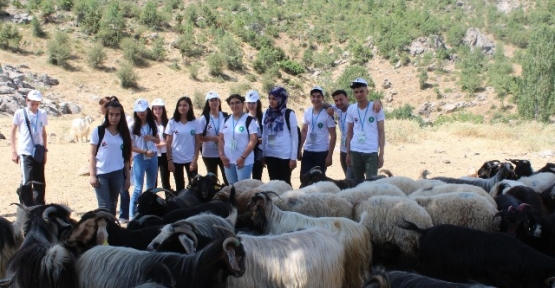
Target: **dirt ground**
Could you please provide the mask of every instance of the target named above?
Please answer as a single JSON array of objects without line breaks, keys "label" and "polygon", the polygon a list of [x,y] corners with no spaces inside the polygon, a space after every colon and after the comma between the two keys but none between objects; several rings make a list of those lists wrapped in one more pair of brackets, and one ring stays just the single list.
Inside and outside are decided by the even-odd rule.
[{"label": "dirt ground", "polygon": [[[542,139],[526,141],[517,138],[511,143],[494,134],[489,138],[467,132],[482,129],[496,129],[491,126],[472,126],[457,124],[440,130],[432,129],[420,129],[411,123],[386,119],[386,132],[385,169],[389,169],[394,175],[418,178],[423,169],[427,169],[432,173],[430,177],[437,176],[448,176],[459,177],[473,173],[485,160],[513,158],[529,159],[536,170],[546,163],[554,161],[554,156],[549,148],[553,143]],[[88,176],[78,176],[77,171],[88,166],[89,143],[68,143],[67,132],[71,123],[70,119],[51,118],[47,130],[50,135],[48,161],[46,165],[46,203],[62,203],[72,208],[77,215],[73,216],[78,219],[80,215],[97,207],[94,191],[89,185]],[[11,162],[10,135],[11,117],[1,116],[0,121],[0,132],[6,136],[7,140],[0,140],[0,165],[2,173],[2,179],[0,183],[0,215],[11,220],[15,219],[15,207],[9,204],[19,200],[15,192],[21,179],[19,166]],[[339,152],[336,148],[332,166],[328,170],[328,176],[339,180],[343,175],[339,162]],[[532,127],[525,127],[520,129],[536,129],[538,133],[553,135],[553,128],[547,131]],[[299,182],[298,167],[293,173],[293,185],[298,188]],[[199,169],[201,174],[205,173],[205,168],[201,162]],[[268,181],[267,172],[263,180]],[[511,134],[505,138],[515,138]],[[96,119],[93,125],[98,123]]]}]

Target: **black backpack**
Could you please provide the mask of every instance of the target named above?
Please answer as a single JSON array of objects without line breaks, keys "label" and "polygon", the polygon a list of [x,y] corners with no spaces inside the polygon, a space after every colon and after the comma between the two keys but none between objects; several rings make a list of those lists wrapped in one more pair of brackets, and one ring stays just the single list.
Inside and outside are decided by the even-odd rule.
[{"label": "black backpack", "polygon": [[[254,118],[255,117],[253,117],[249,115],[248,115],[246,120],[245,122],[246,128],[248,135],[250,135],[249,128],[250,124]],[[227,123],[227,120],[233,115],[226,115],[224,119],[224,123],[224,125],[226,121]]]},{"label": "black backpack", "polygon": [[[298,149],[297,159],[300,160],[301,160],[301,148],[302,150],[301,143],[301,131],[299,127],[298,126],[296,127],[298,139],[298,145],[297,149]],[[287,127],[291,133],[291,129],[290,120],[289,120],[291,112],[294,110],[287,108],[285,112],[285,119]]]},{"label": "black backpack", "polygon": [[[206,123],[203,131],[202,136],[206,136],[207,130],[207,126],[208,126],[210,122],[209,113],[202,115],[205,117]],[[223,115],[225,120],[223,121],[225,122],[229,116],[228,113],[224,112],[222,112]]]}]

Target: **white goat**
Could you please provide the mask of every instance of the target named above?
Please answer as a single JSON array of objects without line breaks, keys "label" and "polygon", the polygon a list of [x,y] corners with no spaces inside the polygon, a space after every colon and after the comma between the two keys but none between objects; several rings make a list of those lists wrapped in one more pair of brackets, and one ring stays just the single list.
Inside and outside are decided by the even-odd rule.
[{"label": "white goat", "polygon": [[93,121],[93,118],[89,116],[85,116],[84,118],[78,118],[73,120],[72,122],[72,126],[70,131],[70,135],[72,139],[76,142],[82,141],[84,138],[86,142],[87,140],[88,142],[88,136],[90,133],[90,125]]}]

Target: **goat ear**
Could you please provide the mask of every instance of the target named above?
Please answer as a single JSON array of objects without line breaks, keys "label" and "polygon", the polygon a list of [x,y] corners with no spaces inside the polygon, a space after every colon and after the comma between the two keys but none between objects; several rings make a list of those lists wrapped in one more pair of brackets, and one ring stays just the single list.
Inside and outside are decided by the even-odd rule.
[{"label": "goat ear", "polygon": [[96,237],[97,239],[96,244],[99,245],[109,245],[108,242],[108,238],[109,236],[106,228],[107,224],[107,223],[105,219],[100,219],[97,223],[98,227]]},{"label": "goat ear", "polygon": [[241,263],[242,255],[239,255],[239,261],[237,255],[236,248],[242,249],[241,243],[235,237],[231,237],[226,239],[223,243],[223,249],[227,257],[227,262],[228,266],[235,276],[244,274],[244,267],[242,268],[240,264]]},{"label": "goat ear", "polygon": [[95,232],[96,231],[94,231],[97,226],[94,218],[90,218],[78,224],[73,230],[66,240],[67,243],[82,242],[88,242],[93,236]]}]

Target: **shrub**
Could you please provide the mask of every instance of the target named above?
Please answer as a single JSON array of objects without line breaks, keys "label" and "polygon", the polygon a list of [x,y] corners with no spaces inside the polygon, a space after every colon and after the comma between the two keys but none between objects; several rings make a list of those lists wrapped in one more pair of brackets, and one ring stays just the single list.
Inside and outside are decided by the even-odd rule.
[{"label": "shrub", "polygon": [[106,54],[101,44],[94,44],[90,49],[87,54],[87,62],[90,67],[94,68],[98,68],[102,67],[103,64],[106,59]]},{"label": "shrub", "polygon": [[33,17],[32,21],[31,22],[31,29],[32,35],[36,37],[40,37],[40,38],[45,36],[45,34],[41,26],[40,21],[36,18],[38,17]]},{"label": "shrub", "polygon": [[290,74],[293,75],[297,75],[305,72],[305,70],[303,66],[299,63],[295,61],[291,60],[280,61],[280,66],[285,72]]},{"label": "shrub", "polygon": [[419,116],[413,115],[413,111],[414,109],[411,105],[407,104],[404,105],[404,106],[393,109],[393,111],[384,113],[386,114],[386,118],[391,119],[407,120],[411,120],[416,121],[419,125],[421,127],[425,125],[425,122],[423,118]]},{"label": "shrub", "polygon": [[188,70],[189,70],[190,78],[194,80],[199,80],[198,76],[199,70],[199,69],[197,65],[191,65]]},{"label": "shrub", "polygon": [[466,112],[463,111],[452,114],[451,116],[447,115],[440,115],[434,122],[435,125],[441,125],[445,123],[459,122],[470,123],[479,124],[483,124],[484,122],[484,117],[481,115],[476,115],[469,112]]},{"label": "shrub", "polygon": [[157,4],[153,1],[148,1],[145,5],[145,6],[140,16],[140,22],[145,25],[149,27],[151,29],[158,29],[161,25],[163,21],[163,20],[160,14],[158,13],[157,8]]},{"label": "shrub", "polygon": [[214,76],[218,76],[223,74],[224,67],[227,65],[225,56],[221,53],[213,53],[207,57],[208,70],[210,74]]},{"label": "shrub", "polygon": [[[9,6],[10,2],[9,4],[9,0],[0,0],[0,11],[1,11],[5,8]],[[14,5],[15,7],[15,2]]]},{"label": "shrub", "polygon": [[426,89],[428,84],[426,82],[428,79],[428,74],[426,70],[425,69],[421,69],[420,73],[418,75],[419,85],[421,90]]},{"label": "shrub", "polygon": [[171,11],[177,9],[183,9],[184,5],[183,6],[183,1],[179,0],[165,0],[164,3],[164,5],[165,9]]},{"label": "shrub", "polygon": [[146,56],[148,57],[146,49],[144,44],[130,38],[126,38],[122,40],[121,45],[120,45],[123,51],[123,55],[125,59],[135,66],[144,65]]},{"label": "shrub", "polygon": [[85,33],[90,34],[95,34],[98,32],[100,25],[100,21],[102,17],[102,11],[101,7],[100,0],[78,0],[75,4],[74,11],[78,25]]},{"label": "shrub", "polygon": [[253,67],[258,73],[263,73],[272,66],[285,58],[285,54],[283,50],[279,47],[275,47],[265,46],[257,53],[256,59],[253,63]]},{"label": "shrub", "polygon": [[351,63],[354,64],[363,65],[367,63],[373,56],[372,52],[368,47],[364,46],[357,42],[354,42],[351,46],[350,50],[352,51],[352,58]]},{"label": "shrub", "polygon": [[313,64],[314,62],[314,52],[313,50],[309,48],[310,49],[306,49],[303,53],[302,59],[302,63],[306,66],[309,66]]},{"label": "shrub", "polygon": [[15,50],[19,49],[19,41],[20,43],[22,37],[19,33],[16,26],[7,24],[5,25],[0,25],[0,48],[3,49],[10,49]]},{"label": "shrub", "polygon": [[183,35],[181,36],[180,36],[176,44],[177,48],[179,49],[182,56],[183,57],[197,57],[202,55],[203,51],[202,46],[198,45],[195,41],[193,36],[187,35]]},{"label": "shrub", "polygon": [[42,17],[45,18],[49,18],[55,11],[54,4],[49,0],[43,0],[45,1],[41,1],[40,7],[42,12]]},{"label": "shrub", "polygon": [[123,12],[120,8],[119,1],[113,0],[108,4],[105,10],[102,17],[99,30],[98,37],[104,46],[117,46],[119,42],[123,37],[123,32],[125,28],[125,22],[123,16]]},{"label": "shrub", "polygon": [[221,53],[225,56],[228,68],[234,70],[238,70],[243,68],[243,64],[242,60],[243,56],[243,51],[240,44],[234,39],[232,35],[227,34],[216,40],[216,44]]},{"label": "shrub", "polygon": [[68,61],[71,56],[71,52],[70,39],[68,35],[63,32],[59,31],[55,33],[54,38],[50,40],[47,44],[48,54],[48,62],[54,65],[57,65],[65,68],[69,67]]},{"label": "shrub", "polygon": [[201,91],[195,90],[193,96],[193,104],[195,108],[196,109],[200,109],[201,111],[204,107],[206,100],[205,102],[205,97],[203,93]]},{"label": "shrub", "polygon": [[316,53],[314,56],[313,61],[314,67],[325,69],[328,69],[334,66],[334,60],[331,56],[330,54],[325,51],[320,52],[322,53]]},{"label": "shrub", "polygon": [[67,11],[71,11],[71,8],[72,10],[74,4],[73,0],[57,0],[57,4],[60,9]]},{"label": "shrub", "polygon": [[138,76],[137,75],[133,69],[133,67],[130,63],[126,62],[125,62],[121,64],[120,68],[117,72],[117,75],[120,80],[122,88],[128,88],[137,87]]},{"label": "shrub", "polygon": [[164,47],[164,38],[162,37],[158,37],[154,42],[151,54],[154,60],[158,61],[162,61],[164,60],[166,55],[166,51]]}]

